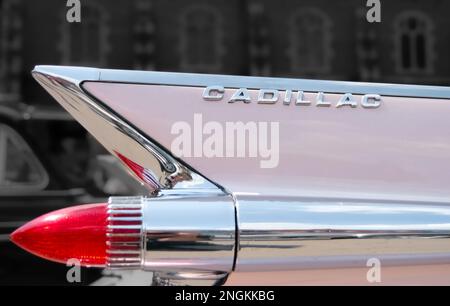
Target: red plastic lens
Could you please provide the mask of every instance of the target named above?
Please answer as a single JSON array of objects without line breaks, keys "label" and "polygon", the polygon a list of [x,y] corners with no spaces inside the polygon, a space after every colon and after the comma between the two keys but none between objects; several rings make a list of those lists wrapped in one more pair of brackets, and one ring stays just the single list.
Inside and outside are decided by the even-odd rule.
[{"label": "red plastic lens", "polygon": [[106,254],[107,244],[107,229],[108,223],[107,204],[93,204],[73,207],[56,211],[40,217],[34,220],[15,231],[11,236],[11,240],[20,247],[37,256],[53,261],[66,264],[69,259],[77,259],[82,266],[94,266],[105,267],[107,258]]}]

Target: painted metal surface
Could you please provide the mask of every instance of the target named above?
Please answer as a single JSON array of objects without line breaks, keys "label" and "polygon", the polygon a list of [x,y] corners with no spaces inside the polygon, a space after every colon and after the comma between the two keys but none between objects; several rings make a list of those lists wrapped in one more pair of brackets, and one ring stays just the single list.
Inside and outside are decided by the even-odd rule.
[{"label": "painted metal surface", "polygon": [[[121,84],[87,82],[83,87],[145,133],[157,139],[161,145],[170,150],[175,135],[171,134],[172,125],[177,122],[187,122],[193,124],[195,114],[201,114],[204,123],[212,121],[224,124],[228,122],[280,122],[279,153],[279,166],[272,169],[262,169],[258,159],[244,158],[201,158],[191,157],[182,159],[204,175],[233,192],[281,195],[335,197],[373,199],[440,201],[447,202],[450,198],[450,146],[449,142],[450,128],[450,101],[442,99],[384,97],[382,107],[376,109],[348,108],[322,108],[278,105],[265,105],[203,101],[202,96],[203,88],[193,87]],[[336,102],[340,95],[327,94],[327,100]],[[233,90],[227,90],[224,96],[231,97]],[[250,91],[256,100],[258,92]]]}]

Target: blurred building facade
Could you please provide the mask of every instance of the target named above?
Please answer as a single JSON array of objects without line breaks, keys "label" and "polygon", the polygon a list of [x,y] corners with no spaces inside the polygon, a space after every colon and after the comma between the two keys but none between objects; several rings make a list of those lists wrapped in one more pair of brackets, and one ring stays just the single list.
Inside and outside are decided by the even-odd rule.
[{"label": "blurred building facade", "polygon": [[124,69],[195,72],[247,75],[276,76],[361,81],[446,85],[450,85],[450,19],[446,16],[450,10],[450,0],[408,0],[382,1],[381,23],[369,23],[366,19],[366,0],[190,0],[82,0],[82,23],[67,23],[66,16],[66,0],[0,0],[0,97],[18,97],[27,103],[48,103],[48,96],[35,84],[29,73],[35,64],[78,65]]}]

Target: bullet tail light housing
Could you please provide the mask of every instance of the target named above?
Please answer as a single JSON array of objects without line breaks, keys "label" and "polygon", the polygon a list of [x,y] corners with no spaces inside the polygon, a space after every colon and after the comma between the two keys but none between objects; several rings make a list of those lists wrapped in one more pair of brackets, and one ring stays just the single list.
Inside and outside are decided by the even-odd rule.
[{"label": "bullet tail light housing", "polygon": [[382,204],[375,202],[342,203],[332,200],[317,202],[302,197],[285,203],[283,198],[252,196],[233,196],[220,192],[195,192],[191,193],[167,191],[153,197],[112,197],[108,204],[85,205],[54,212],[34,220],[14,233],[11,238],[18,245],[34,254],[50,260],[63,263],[69,259],[78,259],[83,266],[104,267],[114,269],[139,269],[156,272],[173,279],[214,279],[221,278],[235,271],[248,272],[283,271],[307,269],[314,267],[351,267],[369,256],[374,256],[388,265],[404,260],[409,263],[429,261],[445,263],[448,259],[450,228],[450,207],[436,204],[418,208],[416,204],[400,203]]},{"label": "bullet tail light housing", "polygon": [[60,210],[47,214],[36,219],[15,231],[11,236],[11,240],[20,247],[42,258],[64,264],[73,259],[77,260],[82,266],[91,267],[126,268],[140,268],[141,264],[142,240],[142,211],[140,203],[129,203],[129,198],[117,199],[115,203],[103,204],[82,205]]},{"label": "bullet tail light housing", "polygon": [[223,194],[211,195],[207,197],[199,195],[183,196],[167,194],[151,198],[135,197],[112,197],[108,204],[83,205],[57,211],[40,217],[19,229],[11,235],[11,240],[24,249],[38,256],[55,262],[64,263],[72,259],[78,260],[81,265],[89,267],[101,267],[113,269],[139,269],[169,273],[177,272],[193,277],[196,273],[204,279],[207,274],[211,278],[231,272],[234,264],[236,240],[235,210],[232,198]]}]

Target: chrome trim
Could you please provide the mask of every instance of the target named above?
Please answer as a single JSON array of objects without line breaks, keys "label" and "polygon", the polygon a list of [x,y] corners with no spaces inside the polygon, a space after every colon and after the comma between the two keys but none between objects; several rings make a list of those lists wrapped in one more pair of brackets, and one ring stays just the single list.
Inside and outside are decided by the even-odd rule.
[{"label": "chrome trim", "polygon": [[137,223],[112,228],[116,230],[133,230],[132,234],[140,237],[142,252],[114,253],[118,256],[125,254],[130,257],[122,262],[121,268],[138,268],[159,273],[161,279],[196,280],[216,280],[233,271],[253,271],[257,272],[350,267],[365,267],[369,259],[376,258],[384,265],[450,264],[450,203],[444,203],[334,199],[321,199],[241,195],[229,196],[222,193],[193,193],[185,195],[171,191],[154,198],[112,198],[110,207],[120,209],[123,214],[136,214],[136,209],[142,212],[142,217],[124,218]]},{"label": "chrome trim", "polygon": [[348,94],[345,94],[341,97],[336,106],[338,108],[345,106],[349,106],[353,108],[356,108],[358,105],[352,94],[346,93]]},{"label": "chrome trim", "polygon": [[386,265],[404,263],[411,264],[441,262],[450,263],[450,203],[416,203],[396,201],[382,201],[297,198],[281,197],[237,196],[239,215],[239,251],[236,268],[237,271],[277,271],[313,268],[364,267],[368,259],[377,258]]},{"label": "chrome trim", "polygon": [[[261,104],[274,104],[278,102],[280,96],[280,92],[278,90],[268,89],[261,89],[259,92],[258,99],[258,103]],[[271,96],[268,99],[267,95]]]},{"label": "chrome trim", "polygon": [[219,286],[223,285],[226,281],[229,275],[229,273],[218,272],[214,273],[210,272],[191,272],[171,273],[167,273],[155,272],[153,275],[153,286]]},{"label": "chrome trim", "polygon": [[304,92],[302,91],[298,91],[297,95],[296,104],[297,105],[304,105],[308,106],[311,105],[311,101],[304,100]]},{"label": "chrome trim", "polygon": [[367,94],[362,97],[361,104],[364,108],[377,108],[381,106],[381,102],[382,100],[381,96],[376,94]]},{"label": "chrome trim", "polygon": [[107,215],[108,217],[107,238],[106,242],[107,248],[107,262],[106,266],[110,269],[126,268],[129,269],[139,269],[141,266],[142,250],[143,246],[142,237],[142,225],[143,221],[142,210],[142,197],[113,197],[109,199]]},{"label": "chrome trim", "polygon": [[213,273],[222,272],[228,273],[232,271],[234,265],[236,240],[235,208],[233,198],[222,193],[210,194],[200,194],[186,196],[165,194],[163,192],[158,197],[144,199],[143,208],[144,223],[143,228],[144,241],[143,270],[171,273],[176,272],[180,273],[205,272]]},{"label": "chrome trim", "polygon": [[99,81],[108,82],[116,82],[137,83],[167,85],[184,86],[195,86],[204,87],[216,84],[220,84],[227,88],[240,88],[244,87],[250,89],[270,88],[280,90],[302,90],[308,92],[315,92],[338,93],[343,94],[347,93],[360,94],[371,94],[376,93],[383,96],[417,97],[450,99],[450,87],[438,86],[412,85],[377,83],[350,82],[344,81],[312,80],[302,79],[237,76],[194,74],[166,72],[151,72],[137,71],[115,70],[101,70],[101,76]]},{"label": "chrome trim", "polygon": [[320,80],[281,78],[256,77],[200,74],[165,72],[98,69],[78,67],[52,66],[37,66],[34,71],[46,71],[53,74],[63,75],[74,80],[128,83],[134,83],[163,85],[186,86],[205,87],[220,84],[227,88],[241,88],[256,89],[267,88],[280,90],[299,90],[307,92],[314,92],[335,93],[344,94],[348,93],[364,95],[365,94],[376,94],[384,96],[450,99],[450,87],[439,86],[394,84]]},{"label": "chrome trim", "polygon": [[[222,99],[225,91],[225,88],[222,86],[209,86],[205,88],[203,92],[203,99],[207,101],[218,101]],[[216,92],[215,96],[214,94],[213,96],[212,92]]]},{"label": "chrome trim", "polygon": [[166,279],[177,280],[193,280],[191,279],[200,280],[210,280],[217,281],[224,278],[228,276],[228,273],[220,272],[167,272],[165,273],[161,272],[157,272],[158,277]]},{"label": "chrome trim", "polygon": [[251,97],[249,92],[247,88],[239,88],[232,96],[229,100],[228,103],[244,102],[245,104],[251,103]]},{"label": "chrome trim", "polygon": [[331,102],[325,100],[325,96],[324,92],[318,92],[316,99],[316,106],[321,107],[329,107],[331,106]]},{"label": "chrome trim", "polygon": [[156,197],[151,198],[137,197],[111,197],[108,206],[107,255],[108,253],[107,267],[111,269],[141,269],[149,271],[158,272],[160,279],[208,281],[215,283],[226,277],[233,268],[235,259],[236,231],[234,201],[232,197],[219,192],[183,195],[172,192],[167,193],[163,192]]},{"label": "chrome trim", "polygon": [[115,157],[123,156],[144,169],[142,175],[137,174],[128,168],[130,173],[142,183],[146,185],[149,190],[154,193],[166,188],[203,188],[216,190],[220,188],[193,170],[188,166],[174,157],[150,138],[139,131],[85,92],[82,88],[82,82],[88,80],[99,80],[101,72],[97,69],[38,66],[33,72],[34,78],[82,125]]}]

